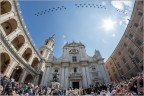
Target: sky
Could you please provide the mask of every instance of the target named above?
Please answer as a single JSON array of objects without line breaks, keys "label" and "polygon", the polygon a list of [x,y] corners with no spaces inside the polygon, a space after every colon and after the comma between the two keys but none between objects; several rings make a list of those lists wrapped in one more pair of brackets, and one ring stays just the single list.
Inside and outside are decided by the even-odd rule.
[{"label": "sky", "polygon": [[100,51],[101,54],[105,61],[107,60],[114,50],[119,42],[122,36],[123,35],[132,13],[134,4],[134,0],[120,0],[122,1],[114,0],[52,0],[54,1],[48,0],[29,0],[31,1],[25,0],[20,0],[19,2],[23,17],[26,25],[31,37],[35,44],[38,49],[45,43],[45,40],[55,34],[55,39],[54,56],[58,58],[62,55],[62,49],[65,43],[74,41],[83,43],[86,47],[86,51],[89,56],[93,56],[95,51],[95,49]]}]

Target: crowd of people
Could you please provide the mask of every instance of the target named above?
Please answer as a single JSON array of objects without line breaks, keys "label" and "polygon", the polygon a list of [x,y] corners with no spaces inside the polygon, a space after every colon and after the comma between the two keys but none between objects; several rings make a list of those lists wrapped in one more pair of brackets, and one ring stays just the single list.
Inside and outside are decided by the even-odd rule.
[{"label": "crowd of people", "polygon": [[85,89],[80,88],[78,89],[68,88],[70,89],[64,89],[60,88],[59,90],[52,89],[51,87],[40,86],[32,84],[33,83],[23,82],[25,83],[16,82],[12,79],[9,78],[5,76],[0,76],[0,95],[5,95],[22,96],[37,96],[41,95],[52,96],[50,95],[59,96],[77,96],[84,95],[101,96],[142,96],[143,94],[143,79],[144,73],[140,73],[140,74],[136,76],[131,78],[132,79],[127,80],[112,82],[106,84],[96,83],[95,85],[91,85],[89,88]]}]

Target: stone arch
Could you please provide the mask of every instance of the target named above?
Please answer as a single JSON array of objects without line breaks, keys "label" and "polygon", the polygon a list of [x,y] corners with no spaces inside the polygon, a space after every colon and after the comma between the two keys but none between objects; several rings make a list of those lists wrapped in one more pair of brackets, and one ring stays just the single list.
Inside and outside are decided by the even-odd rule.
[{"label": "stone arch", "polygon": [[34,77],[30,74],[28,74],[25,79],[26,84],[27,83],[31,82],[32,83],[34,79]]},{"label": "stone arch", "polygon": [[11,79],[12,77],[15,81],[19,81],[21,75],[23,70],[22,71],[22,67],[18,66],[16,66],[13,71],[11,75]]},{"label": "stone arch", "polygon": [[4,52],[0,54],[1,60],[1,67],[0,65],[1,69],[1,73],[4,74],[7,68],[10,63],[11,59],[10,61],[10,56],[6,53]]},{"label": "stone arch", "polygon": [[17,21],[15,19],[11,19],[9,20],[8,20],[4,22],[1,24],[4,30],[6,35],[8,35],[14,31],[17,27],[18,25],[17,26]]},{"label": "stone arch", "polygon": [[20,35],[16,37],[12,42],[13,45],[17,51],[20,49],[25,42],[25,39],[23,35]]},{"label": "stone arch", "polygon": [[12,7],[11,3],[8,1],[2,1],[1,4],[1,15],[7,13],[11,11]]},{"label": "stone arch", "polygon": [[32,55],[32,49],[31,48],[27,48],[23,54],[22,56],[28,63],[28,61]]},{"label": "stone arch", "polygon": [[33,60],[32,64],[30,65],[36,70],[37,70],[39,62],[38,58],[36,56]]}]

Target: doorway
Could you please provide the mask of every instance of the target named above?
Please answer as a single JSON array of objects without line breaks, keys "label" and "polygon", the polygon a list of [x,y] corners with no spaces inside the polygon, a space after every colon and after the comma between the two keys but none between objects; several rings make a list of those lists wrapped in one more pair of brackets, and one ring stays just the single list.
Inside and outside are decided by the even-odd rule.
[{"label": "doorway", "polygon": [[79,82],[73,82],[72,85],[73,83],[73,88],[76,89],[80,88],[79,87]]}]

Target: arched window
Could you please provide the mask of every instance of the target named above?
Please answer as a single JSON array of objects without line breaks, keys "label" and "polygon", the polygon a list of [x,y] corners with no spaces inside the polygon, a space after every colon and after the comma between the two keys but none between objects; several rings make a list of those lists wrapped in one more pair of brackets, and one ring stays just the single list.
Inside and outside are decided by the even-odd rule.
[{"label": "arched window", "polygon": [[10,2],[8,1],[2,1],[1,4],[1,15],[7,13],[11,11],[12,7]]},{"label": "arched window", "polygon": [[32,50],[29,48],[27,48],[23,54],[22,56],[28,63],[28,61],[30,58],[32,54]]},{"label": "arched window", "polygon": [[37,70],[39,62],[38,58],[34,58],[34,59],[31,66],[36,70]]},{"label": "arched window", "polygon": [[4,30],[6,35],[8,35],[14,31],[17,27],[17,21],[15,19],[12,19],[8,20],[1,24]]},{"label": "arched window", "polygon": [[6,53],[1,53],[0,55],[1,59],[0,63],[1,61],[1,73],[4,74],[7,68],[10,63],[10,56]]},{"label": "arched window", "polygon": [[12,42],[13,45],[17,51],[20,49],[25,42],[25,40],[24,36],[20,35],[16,37]]}]

